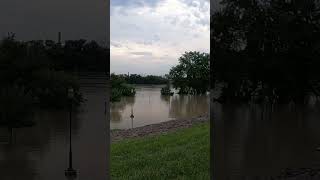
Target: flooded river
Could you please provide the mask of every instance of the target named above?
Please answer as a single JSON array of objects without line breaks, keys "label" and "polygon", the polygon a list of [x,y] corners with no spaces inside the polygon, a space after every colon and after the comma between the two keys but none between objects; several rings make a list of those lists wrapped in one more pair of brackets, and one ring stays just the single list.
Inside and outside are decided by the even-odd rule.
[{"label": "flooded river", "polygon": [[[48,111],[36,111],[35,118],[36,125],[32,127],[13,129],[13,135],[11,139],[7,128],[0,128],[0,180],[62,180],[66,179],[64,172],[68,168],[69,148],[69,111],[64,110]],[[72,127],[73,168],[77,170],[79,176],[75,179],[85,179],[105,180],[107,171],[106,163],[107,155],[107,124],[105,110],[105,102],[107,98],[106,84],[103,78],[87,75],[81,79],[81,90],[86,100],[73,114]]]},{"label": "flooded river", "polygon": [[[226,104],[222,105],[218,103],[211,103],[211,117],[213,117],[214,127],[213,131],[215,137],[211,142],[216,142],[215,153],[216,161],[213,162],[216,164],[215,169],[217,178],[236,179],[246,179],[246,177],[257,177],[257,179],[265,179],[278,175],[287,168],[295,169],[306,168],[320,168],[320,151],[315,150],[320,146],[320,102],[314,103],[303,105],[277,105],[276,107],[244,104]],[[226,174],[229,177],[223,177],[222,173]]]},{"label": "flooded river", "polygon": [[[160,92],[162,85],[136,85],[136,95],[133,97],[123,97],[120,102],[112,103],[110,111],[111,115],[111,119],[110,129],[125,129],[137,127],[161,122],[175,119],[190,118],[209,114],[209,95],[181,95],[175,94],[172,96],[162,96]],[[130,117],[131,113],[133,113],[134,117],[132,120]]]}]

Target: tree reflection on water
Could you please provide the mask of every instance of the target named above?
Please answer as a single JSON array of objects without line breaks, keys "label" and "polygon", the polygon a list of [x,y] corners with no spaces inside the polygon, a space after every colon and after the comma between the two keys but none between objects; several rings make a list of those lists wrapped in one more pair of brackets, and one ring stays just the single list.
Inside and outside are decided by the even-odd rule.
[{"label": "tree reflection on water", "polygon": [[[122,121],[123,117],[123,115],[122,113],[126,107],[130,107],[134,105],[135,103],[135,96],[130,96],[132,97],[123,97],[119,102],[111,103],[109,104],[111,105],[110,110],[110,116],[112,117],[112,121]],[[129,118],[127,117],[126,117],[124,118]]]}]

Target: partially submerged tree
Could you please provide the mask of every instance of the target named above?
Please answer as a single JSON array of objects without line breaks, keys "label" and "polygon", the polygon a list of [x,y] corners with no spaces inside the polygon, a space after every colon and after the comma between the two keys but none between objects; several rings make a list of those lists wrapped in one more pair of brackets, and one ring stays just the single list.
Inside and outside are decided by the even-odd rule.
[{"label": "partially submerged tree", "polygon": [[122,96],[134,96],[136,92],[135,93],[135,88],[127,84],[124,77],[120,75],[120,76],[113,73],[112,73],[110,77],[111,83],[111,96],[110,101],[113,102],[119,101]]},{"label": "partially submerged tree", "polygon": [[32,114],[32,108],[43,106],[52,107],[65,107],[68,103],[67,92],[67,88],[72,87],[75,89],[75,102],[78,103],[82,100],[79,91],[79,86],[75,78],[71,75],[62,71],[57,71],[54,67],[53,62],[50,61],[45,49],[43,43],[39,41],[21,42],[15,40],[14,35],[11,35],[0,42],[0,100],[0,118],[1,124],[13,125],[17,126],[17,123],[26,121],[30,119],[28,115]]},{"label": "partially submerged tree", "polygon": [[194,52],[187,52],[182,55],[179,59],[179,64],[171,69],[169,75],[172,82],[173,87],[180,90],[179,91],[180,94],[202,94],[206,93],[209,89],[210,67],[210,58],[208,53],[201,53],[196,51]]},{"label": "partially submerged tree", "polygon": [[171,96],[175,93],[171,91],[171,87],[169,82],[165,87],[161,88],[161,95],[169,95]]},{"label": "partially submerged tree", "polygon": [[211,24],[212,31],[211,40],[213,59],[214,63],[213,70],[214,76],[216,81],[223,81],[228,83],[228,87],[226,90],[227,96],[231,99],[237,99],[244,82],[248,80],[253,83],[250,86],[252,94],[258,87],[260,81],[263,91],[262,96],[271,96],[275,91],[279,96],[281,101],[286,102],[292,99],[298,102],[302,102],[306,93],[313,85],[309,80],[320,79],[320,74],[318,70],[320,63],[320,10],[318,1],[314,0],[307,1],[283,0],[225,0],[221,3],[222,9],[213,14]]}]

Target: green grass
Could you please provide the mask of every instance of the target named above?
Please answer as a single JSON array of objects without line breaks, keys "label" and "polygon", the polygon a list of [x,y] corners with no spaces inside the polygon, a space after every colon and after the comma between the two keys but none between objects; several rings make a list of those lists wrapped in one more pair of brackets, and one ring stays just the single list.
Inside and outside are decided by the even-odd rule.
[{"label": "green grass", "polygon": [[209,123],[198,125],[193,127],[172,132],[165,134],[150,137],[134,138],[120,141],[111,144],[111,176],[113,180],[137,180],[180,179],[197,180],[206,179],[206,180],[210,179],[209,170]]}]

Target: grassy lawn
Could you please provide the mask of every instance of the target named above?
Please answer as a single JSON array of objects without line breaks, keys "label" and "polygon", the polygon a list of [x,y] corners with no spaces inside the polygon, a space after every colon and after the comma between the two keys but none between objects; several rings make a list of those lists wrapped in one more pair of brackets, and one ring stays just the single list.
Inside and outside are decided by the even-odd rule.
[{"label": "grassy lawn", "polygon": [[209,123],[198,125],[193,127],[172,132],[166,134],[148,137],[128,139],[117,142],[111,144],[111,175],[112,179],[127,180],[143,180],[148,179],[152,180],[163,179],[188,179],[193,180],[210,179],[209,172]]}]

